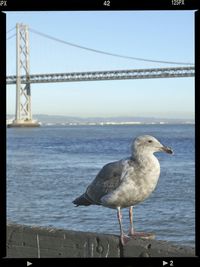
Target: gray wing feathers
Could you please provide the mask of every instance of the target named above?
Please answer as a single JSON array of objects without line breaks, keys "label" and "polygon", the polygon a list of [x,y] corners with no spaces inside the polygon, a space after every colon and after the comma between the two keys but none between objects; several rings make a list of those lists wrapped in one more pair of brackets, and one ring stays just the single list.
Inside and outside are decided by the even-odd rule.
[{"label": "gray wing feathers", "polygon": [[104,166],[97,175],[95,179],[88,187],[85,193],[85,196],[91,200],[92,200],[93,204],[101,204],[101,198],[108,193],[114,190],[118,187],[121,182],[121,177],[123,166],[123,165],[120,160],[115,162],[109,163]]},{"label": "gray wing feathers", "polygon": [[79,197],[74,200],[73,203],[77,206],[81,205],[88,206],[92,204],[94,204],[92,200],[90,199],[89,198],[85,193],[83,194]]}]

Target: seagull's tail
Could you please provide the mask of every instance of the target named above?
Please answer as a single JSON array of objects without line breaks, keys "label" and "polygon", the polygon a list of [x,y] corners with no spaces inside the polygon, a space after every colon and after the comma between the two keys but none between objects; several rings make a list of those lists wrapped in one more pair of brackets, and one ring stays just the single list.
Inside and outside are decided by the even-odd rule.
[{"label": "seagull's tail", "polygon": [[71,203],[73,203],[77,206],[81,205],[88,206],[94,204],[92,201],[93,200],[91,200],[87,197],[85,193],[84,194],[77,198]]}]

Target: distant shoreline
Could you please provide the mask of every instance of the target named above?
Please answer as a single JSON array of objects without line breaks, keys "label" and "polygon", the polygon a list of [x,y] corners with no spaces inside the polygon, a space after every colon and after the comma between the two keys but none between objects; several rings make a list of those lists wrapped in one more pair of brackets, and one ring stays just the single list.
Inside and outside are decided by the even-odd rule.
[{"label": "distant shoreline", "polygon": [[[183,124],[189,124],[194,125],[195,123],[194,119],[185,118],[181,119],[178,118],[174,119],[168,118],[146,117],[133,117],[135,116],[129,117],[84,117],[86,118],[78,117],[66,116],[54,115],[50,115],[36,114],[33,119],[38,121],[42,126],[96,126],[119,125],[152,125]],[[14,119],[14,115],[9,115],[8,113],[6,124],[11,124]]]},{"label": "distant shoreline", "polygon": [[41,126],[46,127],[68,127],[75,126],[76,127],[81,126],[113,126],[137,126],[142,125],[140,126],[147,125],[193,125],[196,124],[191,122],[175,123],[165,123],[161,122],[143,123],[142,122],[138,123],[130,122],[124,123],[115,123],[111,122],[101,123],[45,123],[39,122]]}]

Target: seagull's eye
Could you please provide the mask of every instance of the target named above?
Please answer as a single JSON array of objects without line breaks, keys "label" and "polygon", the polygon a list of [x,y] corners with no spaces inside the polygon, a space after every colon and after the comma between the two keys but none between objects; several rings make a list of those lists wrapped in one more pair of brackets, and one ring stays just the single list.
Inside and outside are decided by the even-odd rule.
[{"label": "seagull's eye", "polygon": [[152,143],[152,140],[148,140],[149,143]]}]

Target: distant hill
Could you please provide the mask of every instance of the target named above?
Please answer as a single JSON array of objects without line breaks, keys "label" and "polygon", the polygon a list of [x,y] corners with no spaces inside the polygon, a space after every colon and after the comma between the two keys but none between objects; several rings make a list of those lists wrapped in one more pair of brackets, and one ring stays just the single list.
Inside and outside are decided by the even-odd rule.
[{"label": "distant hill", "polygon": [[[36,114],[33,118],[44,124],[105,124],[135,124],[140,124],[147,123],[149,124],[154,123],[158,123],[162,124],[167,123],[174,124],[185,123],[189,123],[193,124],[195,120],[191,119],[181,119],[177,118],[177,119],[166,118],[146,117],[87,117],[81,118],[83,117],[64,116],[58,115],[54,115]],[[7,114],[7,119],[11,119],[14,118],[14,115]]]}]

